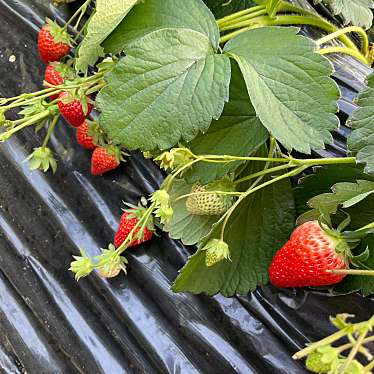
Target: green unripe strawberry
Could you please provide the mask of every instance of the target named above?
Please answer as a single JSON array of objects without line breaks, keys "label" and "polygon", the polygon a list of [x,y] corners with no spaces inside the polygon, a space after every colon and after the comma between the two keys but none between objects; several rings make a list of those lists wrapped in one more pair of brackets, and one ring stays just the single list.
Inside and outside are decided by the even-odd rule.
[{"label": "green unripe strawberry", "polygon": [[[232,182],[228,177],[220,180],[212,182],[206,185],[202,185],[199,183],[195,183],[190,190],[192,195],[187,198],[186,205],[188,212],[194,215],[221,215],[227,211],[232,205],[234,201],[234,197],[231,195],[218,194],[213,191],[234,192],[234,186]],[[213,193],[206,193],[210,191]]]},{"label": "green unripe strawberry", "polygon": [[306,365],[307,369],[314,373],[328,373],[331,367],[331,362],[325,363],[322,360],[322,356],[323,358],[324,354],[317,351],[315,351],[308,355],[306,362]]}]

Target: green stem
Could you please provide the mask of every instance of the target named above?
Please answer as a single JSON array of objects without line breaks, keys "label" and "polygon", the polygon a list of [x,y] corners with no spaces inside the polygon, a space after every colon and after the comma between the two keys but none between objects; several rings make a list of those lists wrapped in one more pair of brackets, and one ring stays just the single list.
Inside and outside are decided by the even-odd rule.
[{"label": "green stem", "polygon": [[369,363],[369,364],[364,367],[364,371],[363,374],[367,373],[371,373],[371,372],[374,368],[374,359],[373,361]]},{"label": "green stem", "polygon": [[285,164],[287,165],[282,165],[274,167],[269,169],[265,169],[255,173],[251,174],[247,176],[234,181],[235,186],[236,185],[246,181],[249,180],[253,179],[260,176],[275,172],[293,167],[295,167],[295,165]]},{"label": "green stem", "polygon": [[336,269],[332,270],[326,270],[330,273],[342,275],[351,275],[370,276],[374,276],[374,270],[370,270],[352,269]]},{"label": "green stem", "polygon": [[355,26],[351,26],[336,31],[326,36],[321,38],[316,41],[317,45],[319,46],[328,42],[340,36],[351,32],[355,32],[359,34],[361,39],[362,45],[362,52],[365,56],[368,54],[369,46],[369,42],[368,37],[365,31],[360,27]]},{"label": "green stem", "polygon": [[3,141],[8,139],[14,134],[26,127],[38,122],[51,115],[49,110],[46,110],[38,114],[21,124],[17,126],[10,130],[0,134],[0,141]]},{"label": "green stem", "polygon": [[337,53],[346,54],[354,57],[366,65],[370,65],[368,61],[365,57],[365,56],[358,52],[349,48],[343,47],[330,47],[326,48],[318,49],[318,53],[322,55]]},{"label": "green stem", "polygon": [[221,232],[221,239],[223,242],[224,238],[224,234],[225,228],[230,217],[233,212],[240,203],[246,198],[253,193],[272,184],[282,180],[298,174],[305,170],[308,166],[301,166],[289,172],[270,180],[259,185],[253,188],[252,187],[248,190],[242,195],[239,198],[235,203],[221,218],[221,219],[225,219],[223,221]]},{"label": "green stem", "polygon": [[171,185],[173,180],[180,174],[184,172],[183,171],[188,169],[189,168],[194,164],[201,161],[201,160],[199,157],[197,158],[185,165],[181,168],[174,174],[172,174],[166,184],[165,189],[167,191],[169,191]]},{"label": "green stem", "polygon": [[343,374],[355,357],[361,345],[367,334],[369,329],[367,328],[363,330],[360,335],[356,342],[352,348],[342,368],[340,369]]},{"label": "green stem", "polygon": [[[355,343],[355,342],[353,343],[348,343],[337,348],[339,354],[340,353],[341,353],[351,348],[352,348]],[[370,337],[364,339],[362,343],[362,345],[369,343],[373,341],[374,341],[374,336],[370,336]],[[370,357],[369,359],[371,359]]]},{"label": "green stem", "polygon": [[[232,33],[226,35],[220,38],[220,43],[223,43],[233,38],[243,32],[249,30],[254,27],[272,26],[291,25],[307,25],[316,27],[325,31],[329,33],[335,33],[338,29],[334,25],[317,16],[309,15],[311,16],[295,15],[279,15],[272,19],[271,17],[265,16],[255,18],[248,21],[247,26]],[[340,35],[338,38],[349,48],[358,51],[356,45],[345,35]]]},{"label": "green stem", "polygon": [[236,19],[230,23],[224,23],[226,24],[220,26],[220,31],[224,31],[234,29],[240,28],[248,25],[248,21],[255,18],[259,16],[266,15],[267,13],[266,9],[263,9],[258,11]]},{"label": "green stem", "polygon": [[287,163],[291,161],[289,159],[281,158],[256,157],[237,156],[223,155],[212,155],[206,154],[208,155],[200,155],[201,161],[211,162],[208,160],[211,159],[220,159],[226,161],[251,161],[270,162],[282,162]]},{"label": "green stem", "polygon": [[83,14],[84,14],[89,4],[92,0],[86,0],[77,10],[73,15],[65,24],[62,29],[64,31],[66,31],[68,27],[78,15]]},{"label": "green stem", "polygon": [[262,9],[265,9],[265,5],[258,5],[232,14],[224,17],[216,21],[219,26],[226,23],[251,13],[256,12]]},{"label": "green stem", "polygon": [[295,360],[296,360],[300,359],[308,355],[320,347],[326,346],[331,344],[345,336],[346,336],[349,330],[349,326],[348,326],[340,330],[333,334],[317,342],[313,343],[309,345],[305,348],[296,353],[291,357]]},{"label": "green stem", "polygon": [[45,138],[43,142],[42,147],[46,147],[51,136],[56,125],[60,115],[55,115],[49,127]]},{"label": "green stem", "polygon": [[127,245],[133,240],[133,237],[138,228],[140,228],[142,224],[148,220],[153,211],[155,207],[155,203],[152,203],[149,208],[148,207],[144,215],[140,218],[127,236],[123,243],[116,249],[116,253],[118,257],[119,256],[127,249]]},{"label": "green stem", "polygon": [[374,228],[374,222],[371,223],[366,225],[354,231],[356,231],[356,232],[372,228]]}]

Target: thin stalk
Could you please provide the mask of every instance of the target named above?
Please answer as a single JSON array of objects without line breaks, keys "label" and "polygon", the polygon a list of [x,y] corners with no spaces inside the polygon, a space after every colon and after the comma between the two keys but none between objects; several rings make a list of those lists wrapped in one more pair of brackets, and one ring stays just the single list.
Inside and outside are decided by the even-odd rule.
[{"label": "thin stalk", "polygon": [[362,53],[366,56],[368,52],[369,48],[369,42],[368,37],[365,31],[360,27],[354,26],[350,26],[336,31],[328,35],[317,40],[316,43],[319,46],[328,42],[344,34],[351,33],[349,32],[354,32],[358,33],[361,39],[362,45]]},{"label": "thin stalk", "polygon": [[[337,348],[339,354],[340,353],[341,353],[351,348],[352,348],[355,343],[355,342],[351,343],[348,343]],[[374,341],[374,336],[370,336],[370,337],[364,339],[362,343],[362,345],[364,345],[373,341]],[[370,358],[369,358],[370,360],[372,359]]]},{"label": "thin stalk", "polygon": [[340,47],[329,47],[327,48],[323,48],[318,50],[318,53],[322,55],[337,53],[346,54],[356,58],[358,60],[362,62],[366,65],[370,65],[367,59],[361,53],[351,49],[352,48]]},{"label": "thin stalk", "polygon": [[247,176],[234,181],[234,185],[239,184],[245,181],[253,179],[260,176],[275,172],[289,168],[294,167],[296,167],[296,165],[292,165],[286,164],[287,165],[282,165],[274,167],[269,169],[265,169],[255,173],[251,174]]},{"label": "thin stalk", "polygon": [[313,343],[309,345],[305,348],[296,353],[291,357],[295,360],[296,360],[300,359],[308,355],[312,352],[316,350],[317,348],[331,344],[345,336],[348,332],[349,328],[349,326],[348,326],[340,330],[333,334],[317,342]]},{"label": "thin stalk", "polygon": [[[253,19],[249,20],[247,26],[232,33],[226,35],[220,38],[220,43],[223,43],[248,30],[254,27],[272,26],[289,25],[307,25],[316,27],[325,31],[329,33],[335,33],[338,29],[332,24],[318,16],[283,15],[279,15],[273,19],[267,16],[258,17]],[[344,34],[337,38],[347,47],[352,49],[358,51],[357,46],[350,40],[351,39]]]},{"label": "thin stalk", "polygon": [[289,172],[268,181],[263,183],[262,184],[248,190],[242,195],[239,198],[231,208],[225,213],[221,231],[221,239],[223,242],[224,238],[224,234],[225,228],[230,217],[233,212],[240,203],[247,197],[253,193],[272,184],[284,179],[298,174],[305,170],[308,166],[301,166]]},{"label": "thin stalk", "polygon": [[262,9],[265,9],[265,5],[258,5],[232,14],[224,17],[216,21],[219,26],[235,19],[251,13],[256,12]]},{"label": "thin stalk", "polygon": [[45,138],[43,142],[42,147],[46,147],[51,136],[56,125],[60,115],[55,115],[49,127]]},{"label": "thin stalk", "polygon": [[42,120],[50,115],[50,110],[46,110],[36,115],[23,123],[17,126],[12,129],[0,134],[0,141],[2,141],[5,139],[7,139],[14,134],[19,131],[26,127],[31,125]]},{"label": "thin stalk", "polygon": [[352,269],[335,269],[333,270],[327,270],[327,272],[335,274],[346,275],[353,275],[370,276],[374,276],[374,270],[370,270]]},{"label": "thin stalk", "polygon": [[152,203],[143,216],[141,217],[133,228],[128,235],[125,240],[116,250],[116,255],[119,256],[127,249],[127,244],[132,241],[135,231],[147,220],[152,213],[155,207],[155,203]]},{"label": "thin stalk", "polygon": [[343,374],[355,357],[361,345],[367,334],[369,329],[367,327],[360,335],[356,342],[352,348],[342,368],[340,369]]},{"label": "thin stalk", "polygon": [[362,373],[371,373],[371,372],[374,368],[374,359],[373,361],[369,363],[369,364],[364,367],[364,372]]},{"label": "thin stalk", "polygon": [[77,10],[73,15],[65,24],[62,29],[62,30],[66,31],[68,27],[73,21],[77,16],[86,11],[87,7],[92,0],[86,0]]},{"label": "thin stalk", "polygon": [[227,30],[240,28],[248,25],[248,21],[255,18],[259,16],[266,15],[267,13],[266,9],[263,9],[256,12],[252,13],[249,14],[234,20],[230,23],[224,23],[226,24],[220,26],[220,31],[225,31]]},{"label": "thin stalk", "polygon": [[248,161],[277,162],[290,162],[290,160],[289,159],[281,158],[277,158],[257,157],[236,156],[224,155],[212,155],[206,154],[208,155],[200,155],[199,157],[203,159],[223,159],[226,161],[231,161],[229,160],[236,161]]}]

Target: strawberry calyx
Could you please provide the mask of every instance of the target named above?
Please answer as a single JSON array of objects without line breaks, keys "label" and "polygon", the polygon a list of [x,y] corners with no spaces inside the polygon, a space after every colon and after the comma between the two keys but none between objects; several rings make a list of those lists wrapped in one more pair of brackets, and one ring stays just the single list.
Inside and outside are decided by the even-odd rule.
[{"label": "strawberry calyx", "polygon": [[64,63],[58,62],[54,61],[56,62],[50,62],[49,65],[53,67],[55,71],[59,73],[61,77],[65,80],[72,80],[76,78],[74,71],[69,65]]},{"label": "strawberry calyx", "polygon": [[[133,219],[142,220],[145,216],[147,212],[147,210],[140,202],[138,205],[134,205],[129,203],[123,203],[129,208],[122,209],[122,211],[128,213],[127,218],[129,219]],[[149,231],[155,232],[155,226],[154,224],[152,215],[149,215],[144,225]],[[139,232],[141,235],[143,230],[139,230],[138,234]],[[141,238],[135,238],[138,239],[143,239]]]},{"label": "strawberry calyx", "polygon": [[59,96],[59,101],[61,101],[64,105],[72,103],[76,101],[79,101],[82,107],[82,110],[84,115],[88,115],[88,114],[90,110],[89,106],[93,106],[94,105],[94,101],[88,96],[76,90],[67,90],[62,92]]},{"label": "strawberry calyx", "polygon": [[50,20],[52,19],[47,18],[46,20],[46,24],[45,29],[50,33],[53,38],[55,43],[61,43],[66,44],[72,47],[73,41],[70,35],[61,27],[54,21]]}]

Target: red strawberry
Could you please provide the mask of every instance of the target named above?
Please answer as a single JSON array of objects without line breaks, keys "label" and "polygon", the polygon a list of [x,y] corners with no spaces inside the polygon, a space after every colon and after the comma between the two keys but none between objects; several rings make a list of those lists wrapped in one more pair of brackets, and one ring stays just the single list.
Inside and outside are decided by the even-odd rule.
[{"label": "red strawberry", "polygon": [[77,142],[84,148],[91,150],[95,149],[96,145],[94,144],[94,140],[92,136],[89,133],[90,128],[87,122],[86,121],[77,128],[76,135]]},{"label": "red strawberry", "polygon": [[47,23],[43,26],[38,35],[38,47],[40,55],[42,60],[46,63],[53,61],[58,61],[70,52],[70,45],[71,41],[70,37],[66,31],[65,31],[54,22],[48,19],[47,18]]},{"label": "red strawberry", "polygon": [[348,259],[346,253],[349,253],[349,248],[345,240],[332,230],[325,231],[320,226],[318,221],[310,221],[301,225],[295,229],[287,243],[276,254],[269,269],[270,280],[272,284],[278,287],[291,287],[322,286],[334,284],[339,282],[344,278],[345,274],[332,274],[326,270],[348,269]]},{"label": "red strawberry", "polygon": [[64,90],[59,96],[58,106],[61,114],[72,126],[77,127],[81,125],[92,110],[94,106],[90,103],[90,99],[86,96],[82,97],[83,98],[75,97]]},{"label": "red strawberry", "polygon": [[[121,217],[119,227],[115,236],[114,244],[117,248],[123,243],[135,226],[140,219],[141,215],[144,211],[143,209],[130,209],[125,211]],[[146,226],[140,238],[133,239],[126,247],[130,247],[138,245],[142,243],[151,239],[153,235],[153,231],[151,230],[152,224],[150,224],[149,227]],[[140,227],[139,227],[134,231],[133,236],[134,238],[139,233]]]},{"label": "red strawberry", "polygon": [[[65,78],[72,78],[73,76],[72,69],[67,66],[64,64],[56,62],[53,62],[48,65],[45,71],[44,81],[52,85],[57,86],[63,84],[65,80]],[[49,97],[53,100],[54,100],[58,98],[58,94],[56,95],[52,95]]]},{"label": "red strawberry", "polygon": [[101,175],[105,173],[115,169],[119,166],[121,159],[121,152],[117,147],[113,146],[109,146],[105,147],[97,147],[94,151],[92,155],[91,162],[91,175]]}]

